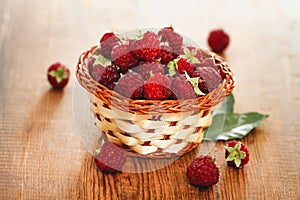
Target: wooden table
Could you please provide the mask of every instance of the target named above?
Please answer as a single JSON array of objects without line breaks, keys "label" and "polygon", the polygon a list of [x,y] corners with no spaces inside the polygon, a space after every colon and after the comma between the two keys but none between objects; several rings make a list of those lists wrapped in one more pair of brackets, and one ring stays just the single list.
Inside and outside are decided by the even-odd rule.
[{"label": "wooden table", "polygon": [[[118,1],[114,0],[108,1],[90,0],[86,1],[58,0],[45,1],[33,0],[0,0],[0,119],[0,199],[256,199],[300,199],[300,164],[299,160],[300,108],[300,14],[298,1],[250,1],[198,1],[194,0],[180,1],[136,1],[132,0]],[[136,173],[125,172],[114,175],[104,174],[97,170],[93,160],[78,136],[73,119],[72,108],[72,94],[75,81],[74,70],[78,57],[82,51],[97,43],[102,33],[109,30],[124,31],[145,27],[162,27],[171,24],[180,32],[195,40],[207,48],[206,38],[210,30],[219,27],[223,28],[230,34],[231,42],[225,54],[237,78],[237,85],[234,91],[236,101],[235,108],[236,112],[257,111],[271,115],[241,141],[248,145],[251,152],[251,162],[243,169],[238,170],[225,166],[223,155],[225,142],[220,141],[213,145],[212,150],[222,165],[221,178],[217,185],[204,190],[188,185],[185,175],[186,166],[199,154],[196,150],[182,157],[166,167],[152,172]],[[73,75],[69,84],[62,92],[52,90],[46,79],[46,70],[54,61],[59,61],[70,67]]]}]

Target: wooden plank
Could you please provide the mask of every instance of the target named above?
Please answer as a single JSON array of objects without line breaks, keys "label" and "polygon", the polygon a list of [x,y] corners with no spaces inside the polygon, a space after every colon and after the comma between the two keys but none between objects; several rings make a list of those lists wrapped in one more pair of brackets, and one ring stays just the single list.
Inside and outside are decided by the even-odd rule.
[{"label": "wooden plank", "polygon": [[[59,0],[47,1],[0,0],[0,163],[0,199],[300,199],[299,169],[300,97],[299,89],[300,67],[299,46],[300,22],[297,1],[266,1],[262,2],[244,1],[191,1],[179,2],[172,0],[144,2],[130,0],[122,1],[98,1],[94,0],[84,1]],[[236,99],[235,111],[240,112],[257,111],[270,114],[269,118],[242,140],[249,148],[251,152],[250,163],[243,169],[237,170],[226,166],[223,146],[227,143],[206,144],[161,169],[140,173],[123,172],[114,175],[104,174],[96,169],[93,159],[78,136],[73,120],[72,105],[72,92],[76,76],[72,76],[70,83],[61,93],[51,89],[46,79],[47,66],[59,60],[70,67],[73,75],[78,57],[82,51],[98,43],[101,34],[108,30],[125,31],[143,27],[161,27],[171,24],[179,31],[192,38],[206,48],[206,38],[209,31],[216,27],[222,27],[231,35],[231,43],[225,55],[237,78],[237,86],[234,92]],[[217,185],[205,190],[188,185],[185,173],[187,165],[201,152],[205,152],[208,147],[216,157],[218,165],[222,167],[220,180]],[[130,158],[127,165],[132,167],[140,165],[145,172],[157,167],[160,163]]]}]

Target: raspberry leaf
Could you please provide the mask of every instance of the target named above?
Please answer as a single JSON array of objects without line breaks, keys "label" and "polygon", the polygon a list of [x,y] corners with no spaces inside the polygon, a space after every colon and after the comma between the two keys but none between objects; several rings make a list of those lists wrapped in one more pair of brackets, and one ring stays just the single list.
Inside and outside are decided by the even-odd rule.
[{"label": "raspberry leaf", "polygon": [[235,165],[238,167],[240,166],[241,162],[241,160],[245,158],[246,156],[246,152],[242,151],[241,150],[241,143],[239,142],[237,142],[235,146],[233,148],[228,146],[225,146],[225,148],[229,153],[228,158],[227,156],[226,161],[234,161]]},{"label": "raspberry leaf", "polygon": [[186,71],[185,70],[185,75],[188,81],[193,85],[195,93],[198,95],[204,95],[206,94],[202,92],[198,86],[199,77],[191,78],[190,77]]},{"label": "raspberry leaf", "polygon": [[94,65],[100,64],[105,67],[111,65],[111,61],[103,56],[102,55],[98,55],[96,58]]},{"label": "raspberry leaf", "polygon": [[176,63],[174,61],[170,61],[167,65],[167,66],[169,69],[169,74],[170,76],[174,76],[176,73]]},{"label": "raspberry leaf", "polygon": [[97,155],[101,153],[101,149],[95,149],[95,155]]},{"label": "raspberry leaf", "polygon": [[235,100],[233,94],[228,95],[222,103],[221,109],[215,110],[211,126],[205,130],[204,140],[211,141],[221,140],[225,140],[240,139],[244,137],[260,124],[262,120],[267,118],[270,116],[267,114],[262,114],[257,112],[239,113],[235,113],[233,109]]},{"label": "raspberry leaf", "polygon": [[241,114],[237,113],[220,113],[213,116],[213,119],[212,124],[205,132],[205,136],[204,140],[212,141],[219,140],[225,140],[240,139],[247,135],[249,133],[260,124],[261,121],[269,117],[269,115],[256,112],[249,112]]},{"label": "raspberry leaf", "polygon": [[68,78],[69,75],[68,74],[62,67],[60,67],[56,70],[53,70],[49,72],[49,75],[53,77],[55,77],[57,83],[59,83],[63,80],[67,78]]},{"label": "raspberry leaf", "polygon": [[184,49],[185,56],[184,57],[188,59],[191,63],[195,64],[199,64],[200,62],[195,56],[197,52],[197,51],[198,50],[194,49],[191,50],[186,47]]},{"label": "raspberry leaf", "polygon": [[231,92],[230,95],[226,97],[224,101],[223,100],[221,109],[226,113],[232,113],[234,109],[234,104],[235,100],[233,95]]},{"label": "raspberry leaf", "polygon": [[225,113],[232,113],[234,110],[234,104],[235,100],[234,97],[232,93],[230,93],[223,101],[221,105],[221,108],[215,111],[214,110],[214,114]]}]

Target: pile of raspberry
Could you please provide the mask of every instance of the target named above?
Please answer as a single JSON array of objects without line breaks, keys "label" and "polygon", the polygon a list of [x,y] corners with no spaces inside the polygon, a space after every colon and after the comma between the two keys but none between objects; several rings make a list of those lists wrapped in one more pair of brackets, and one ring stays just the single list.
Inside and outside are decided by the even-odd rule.
[{"label": "pile of raspberry", "polygon": [[186,99],[194,99],[208,93],[217,87],[223,80],[225,75],[220,65],[215,63],[214,59],[209,55],[200,49],[190,45],[185,44],[182,36],[174,31],[173,27],[164,27],[156,32],[152,31],[145,31],[131,37],[127,37],[110,32],[106,33],[101,37],[99,46],[92,53],[88,61],[89,72],[93,79],[109,89],[117,92],[126,97],[133,99],[143,99],[156,100],[177,99],[181,100]]}]

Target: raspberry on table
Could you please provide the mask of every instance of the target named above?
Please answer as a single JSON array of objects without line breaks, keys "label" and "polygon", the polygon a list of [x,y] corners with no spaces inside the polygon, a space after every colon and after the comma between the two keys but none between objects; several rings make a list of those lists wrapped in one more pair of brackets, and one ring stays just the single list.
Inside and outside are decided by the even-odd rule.
[{"label": "raspberry on table", "polygon": [[187,173],[186,173],[189,183],[192,185],[200,187],[208,187],[217,184],[219,180],[219,170],[214,162],[213,158],[209,156],[200,156],[194,160],[187,168]]},{"label": "raspberry on table", "polygon": [[171,95],[172,94],[171,89],[171,82],[170,78],[162,74],[158,73],[149,78],[144,84],[144,96],[146,99],[155,100],[163,100],[168,99]]},{"label": "raspberry on table", "polygon": [[124,75],[124,76],[120,78],[115,87],[115,90],[124,96],[128,98],[135,99],[141,97],[144,83],[143,79],[141,75],[137,73],[129,71],[129,72]]},{"label": "raspberry on table", "polygon": [[155,33],[150,31],[146,31],[148,32],[144,33],[142,39],[138,40],[135,41],[132,46],[134,54],[139,58],[145,61],[151,61],[155,60],[160,51],[160,43],[159,36]]},{"label": "raspberry on table", "polygon": [[103,56],[107,58],[111,58],[111,52],[113,47],[117,45],[120,41],[120,39],[112,32],[108,32],[103,35],[100,40],[100,44],[101,48],[100,47],[100,52]]},{"label": "raspberry on table", "polygon": [[217,30],[213,30],[209,33],[208,42],[208,43],[212,51],[217,53],[221,53],[226,49],[229,44],[230,39],[228,34],[222,29],[215,29]]},{"label": "raspberry on table", "polygon": [[165,69],[163,65],[160,62],[156,61],[150,61],[152,62],[146,61],[148,62],[140,62],[140,63],[138,67],[136,67],[136,72],[142,75],[143,79],[146,80],[152,75],[159,73],[164,74]]},{"label": "raspberry on table", "polygon": [[244,143],[233,140],[235,141],[231,141],[227,146],[225,146],[226,151],[225,152],[225,157],[228,165],[231,166],[238,168],[243,168],[244,164],[245,166],[249,161],[250,154],[248,149]]},{"label": "raspberry on table", "polygon": [[124,152],[119,146],[115,144],[110,142],[107,142],[103,144],[101,148],[100,153],[96,154],[94,158],[95,160],[96,166],[102,171],[106,173],[115,173],[121,171],[121,170],[124,165],[126,161],[126,156]]},{"label": "raspberry on table", "polygon": [[130,69],[136,66],[138,66],[137,65],[139,61],[133,53],[129,44],[130,43],[123,43],[118,45],[117,45],[112,49],[111,56],[114,63],[119,67],[121,72],[125,73],[126,72]]},{"label": "raspberry on table", "polygon": [[192,84],[188,81],[184,75],[181,75],[174,77],[172,81],[171,88],[172,88],[173,96],[177,99],[195,99],[197,96],[194,90],[194,88]]},{"label": "raspberry on table", "polygon": [[58,62],[53,64],[48,68],[47,73],[47,77],[48,81],[54,89],[62,89],[66,86],[69,81],[70,75],[70,70],[65,66]]}]

